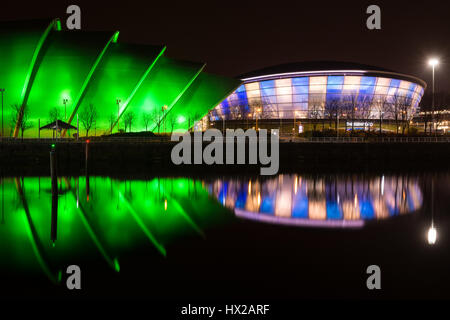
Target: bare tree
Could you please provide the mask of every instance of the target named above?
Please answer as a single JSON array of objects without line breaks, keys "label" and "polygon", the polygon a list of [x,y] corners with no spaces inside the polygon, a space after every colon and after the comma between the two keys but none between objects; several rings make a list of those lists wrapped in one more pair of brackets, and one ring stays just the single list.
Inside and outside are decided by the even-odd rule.
[{"label": "bare tree", "polygon": [[152,118],[151,114],[150,114],[146,112],[142,113],[142,121],[145,127],[145,131],[148,131],[148,126],[152,119]]},{"label": "bare tree", "polygon": [[232,119],[245,119],[249,110],[249,106],[244,104],[239,103],[231,106],[230,107],[230,115]]},{"label": "bare tree", "polygon": [[49,116],[50,122],[55,122],[55,121],[60,119],[61,117],[60,109],[57,107],[52,107],[49,112]]},{"label": "bare tree", "polygon": [[157,128],[158,132],[158,134],[160,133],[161,121],[161,115],[159,110],[155,108],[151,114],[151,118],[154,124]]},{"label": "bare tree", "polygon": [[379,120],[379,131],[381,135],[382,131],[383,117],[385,113],[389,112],[390,109],[389,102],[386,95],[376,95],[378,96],[374,96],[373,101],[374,110]]},{"label": "bare tree", "polygon": [[317,128],[317,123],[319,118],[320,119],[323,115],[323,95],[321,94],[312,94],[310,97],[309,105],[308,110],[310,120],[311,119],[313,119],[313,131],[315,132]]},{"label": "bare tree", "polygon": [[401,120],[403,129],[402,131],[404,134],[404,128],[405,122],[407,118],[407,114],[410,104],[411,104],[408,97],[402,94],[396,93],[389,98],[390,113],[392,117],[395,121],[396,129],[396,134],[399,134],[399,126]]},{"label": "bare tree", "polygon": [[335,129],[338,130],[338,119],[341,108],[341,104],[342,104],[339,98],[335,97],[336,98],[327,99],[326,105],[325,108],[325,114],[328,116],[330,124],[330,129],[332,125],[332,123],[333,119],[335,123]]},{"label": "bare tree", "polygon": [[16,127],[20,130],[21,134],[21,138],[23,139],[25,131],[33,127],[33,126],[29,118],[30,114],[30,109],[28,105],[23,105],[23,107],[22,107],[18,104],[14,104],[11,106],[13,111],[11,122],[12,122],[12,127]]},{"label": "bare tree", "polygon": [[176,118],[173,116],[169,118],[170,132],[173,133],[175,125],[176,125]]},{"label": "bare tree", "polygon": [[79,114],[79,120],[86,131],[86,137],[90,136],[89,135],[89,132],[96,121],[97,117],[97,111],[94,105],[92,103],[88,105],[85,105]]},{"label": "bare tree", "polygon": [[409,123],[412,117],[412,113],[410,112],[412,103],[412,98],[405,95],[400,98],[401,102],[399,106],[400,114],[402,122],[402,132],[403,136],[405,134],[405,130],[408,130],[408,134],[409,132]]},{"label": "bare tree", "polygon": [[131,132],[132,126],[133,123],[135,119],[135,115],[134,112],[130,111],[127,111],[124,116],[124,121],[125,131],[126,133],[127,127],[129,128],[129,132]]},{"label": "bare tree", "polygon": [[358,103],[357,105],[358,99],[358,93],[354,92],[352,92],[344,96],[344,108],[347,115],[347,118],[350,117],[352,126],[351,128],[352,134],[354,131],[354,125],[355,119],[358,115]]},{"label": "bare tree", "polygon": [[114,124],[115,123],[117,118],[116,117],[113,113],[111,113],[109,118],[110,132],[111,133],[112,133]]},{"label": "bare tree", "polygon": [[[371,111],[372,100],[372,96],[368,95],[359,95],[357,100],[358,112],[358,116],[362,119],[370,119],[371,117],[372,109]],[[365,130],[369,130],[369,132],[371,128],[369,124],[368,128],[366,128],[366,121],[364,121],[364,124],[363,129]]]},{"label": "bare tree", "polygon": [[274,105],[267,97],[263,97],[263,99],[258,106],[261,110],[261,112],[259,116],[260,119],[270,119],[274,117],[276,111],[276,107]]}]

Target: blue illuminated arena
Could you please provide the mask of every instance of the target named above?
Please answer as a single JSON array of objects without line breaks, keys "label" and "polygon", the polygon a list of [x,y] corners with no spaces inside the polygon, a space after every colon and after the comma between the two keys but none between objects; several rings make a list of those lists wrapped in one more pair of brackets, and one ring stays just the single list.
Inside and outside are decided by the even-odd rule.
[{"label": "blue illuminated arena", "polygon": [[344,62],[308,62],[271,67],[240,76],[243,84],[209,113],[211,121],[225,120],[260,119],[320,119],[337,117],[350,119],[393,119],[410,120],[416,111],[427,83],[415,77],[376,67]]}]

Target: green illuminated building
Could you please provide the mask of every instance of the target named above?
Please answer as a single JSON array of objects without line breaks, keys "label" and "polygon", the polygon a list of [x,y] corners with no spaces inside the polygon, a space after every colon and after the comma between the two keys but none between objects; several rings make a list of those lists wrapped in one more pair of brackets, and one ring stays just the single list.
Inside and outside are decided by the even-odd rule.
[{"label": "green illuminated building", "polygon": [[[97,121],[89,133],[106,134],[124,129],[124,119],[127,113],[133,113],[132,131],[147,131],[161,132],[182,131],[191,127],[239,86],[239,81],[203,72],[205,64],[178,60],[165,56],[165,46],[127,44],[119,42],[119,32],[91,32],[62,30],[58,19],[51,21],[35,21],[9,22],[0,24],[0,88],[4,88],[3,126],[5,136],[19,136],[22,112],[16,111],[26,109],[25,115],[28,129],[23,134],[28,137],[38,137],[38,127],[51,122],[50,113],[57,114],[58,118],[76,126],[78,115],[88,106],[92,104],[97,112]],[[80,123],[80,136],[85,133]],[[42,136],[52,134],[42,131]],[[19,106],[15,110],[12,106]]]}]

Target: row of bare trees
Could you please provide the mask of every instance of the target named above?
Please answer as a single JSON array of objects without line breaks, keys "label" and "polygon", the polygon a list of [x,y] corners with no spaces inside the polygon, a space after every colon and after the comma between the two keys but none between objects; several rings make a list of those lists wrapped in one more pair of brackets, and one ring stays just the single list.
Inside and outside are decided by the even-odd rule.
[{"label": "row of bare trees", "polygon": [[[174,115],[167,111],[160,110],[157,108],[149,112],[143,112],[140,119],[146,131],[152,130],[159,133],[163,132],[173,132],[179,119]],[[25,131],[35,126],[30,115],[30,109],[28,105],[22,106],[18,104],[12,105],[11,126],[12,130],[17,126],[23,139]],[[89,132],[97,125],[98,113],[96,106],[91,103],[86,105],[79,111],[78,116],[81,126],[85,131],[87,136],[89,136]],[[121,118],[125,132],[131,132],[133,127],[138,120],[136,114],[130,110],[124,113]],[[48,119],[50,123],[63,119],[63,115],[60,107],[54,107],[49,110]],[[201,116],[197,113],[188,117],[182,121],[190,128],[194,126],[195,121]],[[114,126],[117,125],[118,119],[116,114],[110,114],[109,121],[109,131],[112,132]]]},{"label": "row of bare trees", "polygon": [[398,134],[401,126],[403,134],[413,115],[411,106],[413,103],[412,97],[398,94],[390,95],[377,95],[373,96],[353,94],[345,95],[338,94],[327,97],[325,93],[319,94],[310,94],[308,100],[303,103],[305,109],[289,106],[289,110],[280,108],[280,104],[272,103],[268,98],[250,100],[248,104],[240,104],[242,103],[231,104],[225,113],[219,114],[216,109],[212,110],[209,115],[214,119],[230,120],[259,119],[273,119],[306,118],[312,120],[314,132],[320,122],[323,129],[327,120],[331,128],[333,121],[335,129],[337,129],[339,120],[350,121],[353,129],[355,120],[362,119],[366,119],[378,120],[379,130],[381,132],[384,119],[394,120]]}]

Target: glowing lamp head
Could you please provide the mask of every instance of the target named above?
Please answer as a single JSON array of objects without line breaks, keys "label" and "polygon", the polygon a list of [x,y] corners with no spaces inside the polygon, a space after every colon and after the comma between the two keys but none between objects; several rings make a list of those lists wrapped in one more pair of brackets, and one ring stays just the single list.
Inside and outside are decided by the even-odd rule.
[{"label": "glowing lamp head", "polygon": [[439,63],[438,59],[434,58],[433,58],[429,60],[428,63],[430,66],[434,67],[439,64]]},{"label": "glowing lamp head", "polygon": [[437,236],[437,232],[435,228],[432,225],[428,231],[428,244],[433,245],[436,243]]}]

